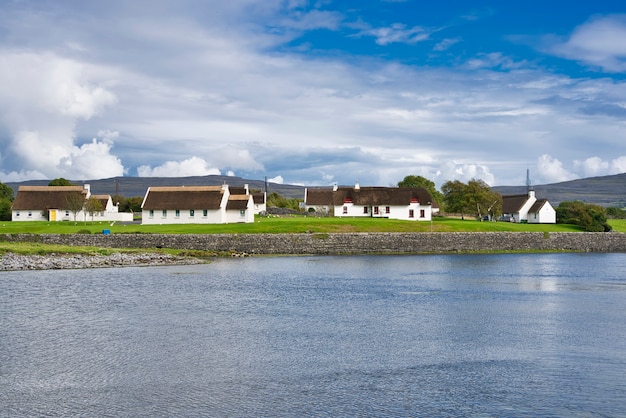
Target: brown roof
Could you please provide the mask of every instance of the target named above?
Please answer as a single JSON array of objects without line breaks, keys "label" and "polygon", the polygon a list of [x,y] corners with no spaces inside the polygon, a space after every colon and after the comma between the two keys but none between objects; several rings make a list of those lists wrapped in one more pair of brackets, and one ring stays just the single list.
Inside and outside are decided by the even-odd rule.
[{"label": "brown roof", "polygon": [[548,201],[547,199],[540,199],[536,201],[529,210],[529,213],[538,213],[541,209]]},{"label": "brown roof", "polygon": [[265,203],[265,193],[255,193],[251,196],[253,196],[253,202],[256,204],[261,204]]},{"label": "brown roof", "polygon": [[420,204],[425,205],[432,203],[432,198],[426,189],[422,188],[373,187],[361,187],[357,189],[350,187],[340,187],[335,191],[328,189],[307,189],[306,205],[342,205],[347,199],[352,200],[352,204],[365,206],[386,205],[403,206],[411,204],[411,200],[417,200]]},{"label": "brown roof", "polygon": [[68,207],[67,202],[69,197],[73,195],[81,195],[85,199],[87,191],[81,186],[20,186],[16,197],[12,205],[12,210],[36,210],[59,209],[65,209]]},{"label": "brown roof", "polygon": [[247,191],[245,187],[229,187],[229,191],[231,195],[246,195],[247,193]]},{"label": "brown roof", "polygon": [[251,195],[230,195],[227,203],[226,210],[242,210],[248,208],[248,203]]},{"label": "brown roof", "polygon": [[503,196],[502,209],[502,213],[509,214],[518,213],[524,204],[526,203],[529,198],[528,194],[523,194],[521,195],[513,195]]},{"label": "brown roof", "polygon": [[330,188],[323,189],[325,188],[306,188],[306,205],[324,205],[331,206],[333,201],[333,190]]},{"label": "brown roof", "polygon": [[222,201],[223,191],[221,186],[184,186],[180,187],[149,187],[145,201],[142,206],[142,209],[151,210],[199,209],[219,209]]}]

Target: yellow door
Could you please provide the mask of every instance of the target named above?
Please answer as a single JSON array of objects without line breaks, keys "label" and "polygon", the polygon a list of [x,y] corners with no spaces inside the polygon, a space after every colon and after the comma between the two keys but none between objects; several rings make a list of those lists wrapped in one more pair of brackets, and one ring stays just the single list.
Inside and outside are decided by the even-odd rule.
[{"label": "yellow door", "polygon": [[49,214],[50,221],[56,221],[56,210],[51,210],[50,209]]}]

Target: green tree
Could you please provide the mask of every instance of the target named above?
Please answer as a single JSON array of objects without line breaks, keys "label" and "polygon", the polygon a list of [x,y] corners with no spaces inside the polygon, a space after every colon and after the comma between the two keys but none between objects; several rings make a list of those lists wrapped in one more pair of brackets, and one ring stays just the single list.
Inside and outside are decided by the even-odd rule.
[{"label": "green tree", "polygon": [[85,198],[83,194],[79,192],[69,193],[66,199],[67,209],[73,214],[74,220],[74,226],[77,222],[77,214],[84,208],[85,204]]},{"label": "green tree", "polygon": [[12,218],[11,213],[11,209],[12,203],[14,199],[14,192],[12,188],[4,183],[0,183],[0,221],[10,221]]},{"label": "green tree", "polygon": [[446,212],[451,213],[460,213],[463,220],[464,216],[468,209],[469,203],[467,195],[467,185],[458,180],[444,182],[442,186],[442,190],[444,198],[444,203],[446,208]]},{"label": "green tree", "polygon": [[51,180],[48,184],[48,186],[72,186],[73,184],[68,180],[64,178],[58,178]]},{"label": "green tree", "polygon": [[466,198],[468,203],[468,207],[475,211],[476,216],[481,220],[483,215],[489,215],[491,219],[501,213],[502,205],[502,196],[498,193],[494,191],[482,180],[473,179],[468,182],[466,190]]},{"label": "green tree", "polygon": [[121,196],[117,196],[113,198],[114,205],[115,204],[119,203],[118,210],[121,212],[131,212],[135,213],[137,212],[141,212],[141,205],[143,202],[143,196],[136,196],[128,198]]},{"label": "green tree", "polygon": [[560,203],[556,210],[557,219],[557,223],[573,224],[578,226],[585,231],[592,232],[609,232],[611,228],[607,221],[607,214],[606,209],[598,205],[592,204],[588,204],[578,201],[567,201]]},{"label": "green tree", "polygon": [[440,205],[444,203],[444,197],[442,193],[436,189],[435,183],[429,180],[422,176],[408,175],[401,181],[397,183],[398,187],[405,187],[414,188],[421,187],[427,190],[430,194],[434,202],[436,202]]},{"label": "green tree", "polygon": [[14,198],[14,193],[13,189],[9,186],[5,184],[0,182],[0,199],[7,199],[12,202]]},{"label": "green tree", "polygon": [[85,210],[90,214],[91,218],[92,224],[94,223],[94,214],[97,212],[102,212],[104,209],[102,204],[99,199],[92,197],[91,197],[86,201],[85,206]]},{"label": "green tree", "polygon": [[267,207],[275,207],[286,208],[297,211],[300,211],[300,204],[301,200],[293,198],[289,199],[281,195],[276,192],[272,192],[267,198]]}]

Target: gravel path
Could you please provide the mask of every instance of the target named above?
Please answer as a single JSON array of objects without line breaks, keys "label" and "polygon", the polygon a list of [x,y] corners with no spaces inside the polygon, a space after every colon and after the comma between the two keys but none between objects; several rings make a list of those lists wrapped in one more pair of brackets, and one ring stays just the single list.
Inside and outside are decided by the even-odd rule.
[{"label": "gravel path", "polygon": [[131,266],[138,266],[188,264],[197,264],[203,261],[193,258],[177,257],[165,254],[146,253],[142,254],[130,254],[116,253],[109,255],[83,255],[79,254],[75,255],[56,254],[42,255],[22,255],[11,253],[6,253],[0,260],[0,271],[19,270],[75,269]]}]

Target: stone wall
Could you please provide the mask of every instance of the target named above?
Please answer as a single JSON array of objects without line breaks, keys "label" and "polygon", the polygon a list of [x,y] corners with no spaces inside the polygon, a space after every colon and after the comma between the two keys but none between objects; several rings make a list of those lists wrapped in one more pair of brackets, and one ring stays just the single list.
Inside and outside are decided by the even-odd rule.
[{"label": "stone wall", "polygon": [[351,233],[269,234],[190,234],[172,235],[150,234],[69,234],[0,234],[0,241],[33,242],[56,244],[118,248],[170,248],[253,254],[369,254],[436,253],[483,251],[571,251],[594,252],[626,252],[626,234],[613,232],[607,233],[562,232],[556,233],[529,232],[525,233],[510,232],[452,233]]}]

